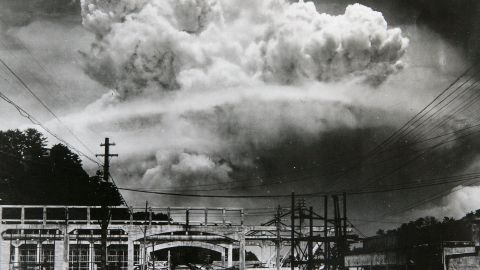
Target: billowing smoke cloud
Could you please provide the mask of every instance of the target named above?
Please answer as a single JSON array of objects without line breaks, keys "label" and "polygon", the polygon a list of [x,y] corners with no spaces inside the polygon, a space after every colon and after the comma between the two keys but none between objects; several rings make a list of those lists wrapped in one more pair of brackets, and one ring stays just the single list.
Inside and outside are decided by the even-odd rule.
[{"label": "billowing smoke cloud", "polygon": [[[208,189],[215,188],[234,193],[285,193],[293,189],[297,191],[320,191],[332,188],[352,188],[366,185],[395,184],[417,178],[465,171],[474,159],[475,154],[466,150],[480,145],[474,140],[451,143],[426,155],[398,173],[382,179],[376,177],[392,170],[422,145],[405,149],[401,142],[394,152],[397,157],[363,164],[359,170],[340,178],[335,176],[353,165],[364,162],[361,156],[409,118],[429,101],[436,90],[445,86],[466,64],[453,48],[425,29],[406,28],[402,31],[388,26],[382,14],[362,5],[350,5],[340,15],[334,16],[319,12],[311,2],[290,3],[279,0],[219,1],[209,0],[157,1],[144,0],[115,2],[86,0],[82,2],[83,23],[96,37],[90,50],[83,52],[85,73],[113,91],[106,94],[83,111],[65,118],[83,136],[88,132],[110,137],[117,142],[116,150],[122,155],[116,170],[121,185],[157,189]],[[383,194],[350,205],[373,211],[382,211],[380,201],[388,199],[401,205],[422,193],[412,191],[399,201]],[[455,130],[456,121],[447,121],[442,130]],[[309,180],[277,185],[276,181],[303,180]],[[273,184],[250,190],[250,185]],[[413,37],[410,46],[406,35]],[[177,203],[187,203],[182,198]]]},{"label": "billowing smoke cloud", "polygon": [[283,1],[228,1],[199,0],[195,1],[120,1],[114,4],[106,4],[102,1],[82,1],[84,25],[96,34],[98,39],[86,57],[86,72],[104,84],[119,91],[124,98],[150,87],[155,91],[180,89],[242,86],[255,80],[272,83],[291,84],[305,80],[334,81],[350,77],[359,77],[374,84],[381,83],[390,74],[402,67],[400,60],[406,49],[408,42],[399,29],[388,29],[387,24],[381,14],[361,5],[350,5],[342,16],[333,16],[317,12],[312,2],[287,3]]}]

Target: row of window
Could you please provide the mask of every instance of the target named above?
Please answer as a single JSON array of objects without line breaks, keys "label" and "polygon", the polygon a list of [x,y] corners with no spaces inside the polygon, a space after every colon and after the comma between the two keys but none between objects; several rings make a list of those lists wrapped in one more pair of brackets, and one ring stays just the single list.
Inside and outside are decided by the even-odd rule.
[{"label": "row of window", "polygon": [[[31,270],[39,269],[39,266],[43,267],[43,269],[53,269],[54,261],[54,244],[48,244],[42,245],[41,250],[41,255],[37,263],[37,245],[33,244],[24,244],[19,247],[19,252],[18,256],[19,262],[18,262],[20,269]],[[15,259],[15,250],[13,246],[11,246],[10,259],[13,263]]]},{"label": "row of window", "polygon": [[[41,255],[38,263],[37,258],[38,245],[32,244],[24,244],[19,247],[19,252],[18,256],[20,269],[30,270],[45,269],[54,269],[55,253],[54,244],[45,244],[41,246]],[[99,265],[101,258],[101,245],[94,245],[94,261],[90,261],[90,246],[83,244],[74,244],[69,246],[69,270],[88,270],[91,263],[93,269],[96,269],[95,265]],[[107,250],[107,263],[116,269],[123,270],[127,270],[128,264],[128,250],[127,245],[110,245]],[[11,246],[11,262],[13,263],[15,259],[15,250],[13,246]],[[136,254],[138,259],[138,248],[135,248]]]}]

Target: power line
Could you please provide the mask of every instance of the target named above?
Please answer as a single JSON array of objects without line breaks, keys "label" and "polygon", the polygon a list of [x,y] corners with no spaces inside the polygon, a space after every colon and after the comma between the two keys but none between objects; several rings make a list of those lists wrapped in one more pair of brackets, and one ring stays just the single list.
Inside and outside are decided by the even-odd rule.
[{"label": "power line", "polygon": [[[410,154],[417,154],[416,156],[389,172],[387,174],[381,175],[364,180],[370,182],[376,180],[380,180],[399,171],[414,161],[425,155],[427,152],[446,144],[475,134],[480,133],[480,130],[472,132],[450,139],[448,138],[432,146],[422,149],[417,150]],[[218,189],[188,190],[189,191],[216,191],[223,190],[246,189],[250,189],[256,187],[261,187],[270,186],[278,184],[284,184],[302,181],[311,179],[311,176],[307,176],[300,178],[287,180],[270,183],[266,183],[254,185],[246,186],[229,187],[217,188]],[[340,172],[336,174],[339,176],[343,175],[357,168],[355,167]],[[384,162],[388,160],[394,160],[400,157],[396,157],[385,160],[380,161]]]},{"label": "power line", "polygon": [[[390,144],[393,139],[400,135],[400,139],[403,133],[420,120],[431,111],[445,100],[445,98],[436,105],[437,100],[441,99],[443,95],[449,91],[452,87],[477,66],[479,62],[476,62],[463,73],[458,77],[448,86],[440,93],[428,104],[403,125],[389,136],[388,138],[383,141],[372,150],[368,152],[362,162],[359,163],[346,170],[348,172],[353,170],[363,165],[365,160],[368,160],[378,155],[378,151]],[[469,79],[465,82],[461,83],[454,91],[447,96],[449,96],[460,88],[474,76],[472,74]],[[392,171],[394,173],[423,155],[423,154],[413,159],[409,162],[405,163],[400,169]],[[338,186],[339,181],[333,186]],[[431,105],[436,104],[433,106]],[[434,149],[435,147],[431,148]]]},{"label": "power line", "polygon": [[[396,185],[392,186],[388,186],[381,188],[373,188],[361,190],[354,189],[348,190],[342,190],[327,192],[306,193],[298,194],[298,196],[305,197],[315,197],[335,194],[346,193],[349,195],[359,195],[377,193],[390,192],[404,190],[415,189],[429,187],[451,183],[455,183],[473,179],[480,177],[480,173],[474,173],[476,174],[458,176],[446,181],[441,181],[430,183],[419,184],[406,186],[400,186]],[[225,195],[203,194],[181,193],[146,190],[132,188],[118,187],[119,190],[122,190],[136,192],[150,194],[185,197],[217,198],[283,198],[291,196],[291,194],[258,195]]]},{"label": "power line", "polygon": [[[381,148],[400,133],[404,131],[404,129],[409,127],[417,121],[417,117],[418,117],[422,114],[439,99],[452,87],[458,82],[460,81],[460,79],[466,75],[478,65],[478,61],[470,67],[465,71],[451,83],[442,91],[430,102],[402,126],[394,132],[386,139],[376,147],[373,151],[374,153],[377,149]],[[420,120],[423,116],[419,118]]]},{"label": "power line", "polygon": [[[407,207],[384,213],[376,218],[372,220],[366,220],[366,222],[359,225],[360,226],[372,223],[383,223],[376,220],[380,220],[385,217],[390,216],[401,214],[428,203],[445,196],[450,194],[461,190],[478,182],[478,180],[476,181],[472,181],[474,182],[463,186],[458,186],[452,189],[438,193],[436,193],[428,198],[419,201],[408,206]],[[475,180],[473,179],[466,179],[468,180],[463,180],[466,182],[470,180]]]},{"label": "power line", "polygon": [[99,162],[93,159],[66,141],[49,129],[24,109],[13,101],[0,91],[0,98],[1,98],[5,101],[10,104],[18,111],[21,116],[26,118],[33,124],[39,126],[48,133],[59,141],[67,146],[80,155],[95,163],[100,166]]},{"label": "power line", "polygon": [[20,76],[5,63],[3,59],[0,58],[0,63],[13,75],[23,88],[24,88],[42,105],[59,123],[63,125],[68,132],[88,151],[93,154],[93,153],[89,147],[60,119],[48,106],[46,103],[41,100],[39,96],[35,94],[35,93],[25,82]]}]

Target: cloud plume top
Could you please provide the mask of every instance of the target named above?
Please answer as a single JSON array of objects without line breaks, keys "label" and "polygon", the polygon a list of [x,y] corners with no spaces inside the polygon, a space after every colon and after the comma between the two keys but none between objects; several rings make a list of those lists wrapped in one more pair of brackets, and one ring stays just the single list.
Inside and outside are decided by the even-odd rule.
[{"label": "cloud plume top", "polygon": [[208,88],[243,86],[254,80],[271,83],[293,84],[306,80],[335,81],[350,77],[358,77],[373,84],[380,84],[389,75],[402,67],[401,58],[409,43],[399,29],[389,29],[381,13],[359,4],[348,6],[344,14],[335,16],[317,12],[312,2],[289,3],[282,1],[225,1],[203,0],[177,1],[120,1],[114,4],[93,0],[86,0],[82,2],[83,25],[96,34],[97,38],[90,51],[85,54],[85,69],[89,75],[106,85],[117,90],[124,99],[146,90],[158,91],[197,88],[201,86]]}]

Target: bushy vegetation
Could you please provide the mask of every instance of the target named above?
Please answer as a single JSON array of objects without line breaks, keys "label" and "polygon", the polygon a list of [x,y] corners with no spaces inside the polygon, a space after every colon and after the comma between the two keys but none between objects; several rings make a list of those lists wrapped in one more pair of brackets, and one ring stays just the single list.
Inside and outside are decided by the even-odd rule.
[{"label": "bushy vegetation", "polygon": [[40,205],[44,204],[57,205],[97,205],[102,202],[106,202],[111,205],[118,205],[122,203],[118,192],[111,183],[106,183],[101,180],[100,172],[93,176],[89,176],[82,167],[82,163],[78,155],[74,153],[66,146],[62,144],[57,144],[48,149],[46,139],[41,133],[34,129],[28,129],[23,131],[17,130],[0,131],[0,204],[35,204]]},{"label": "bushy vegetation", "polygon": [[463,218],[458,220],[447,217],[440,221],[434,217],[426,217],[418,218],[417,220],[404,223],[398,228],[384,232],[383,230],[379,230],[376,234],[383,235],[398,235],[399,245],[403,247],[409,247],[417,245],[421,245],[427,243],[439,243],[447,241],[470,241],[472,237],[471,220],[476,216],[480,216],[480,210],[474,213],[470,213]]}]

